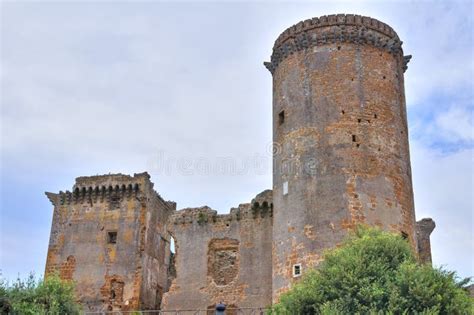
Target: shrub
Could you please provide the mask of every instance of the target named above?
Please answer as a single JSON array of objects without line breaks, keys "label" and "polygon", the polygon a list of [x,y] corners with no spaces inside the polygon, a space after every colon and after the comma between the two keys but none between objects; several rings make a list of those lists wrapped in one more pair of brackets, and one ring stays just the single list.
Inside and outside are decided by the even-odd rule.
[{"label": "shrub", "polygon": [[471,314],[473,303],[463,286],[470,280],[458,281],[455,273],[418,264],[407,241],[400,236],[373,228],[359,227],[341,247],[326,251],[324,260],[317,269],[310,271],[289,291],[281,296],[280,302],[273,307],[271,312],[275,314],[463,314]]},{"label": "shrub", "polygon": [[57,274],[50,275],[44,280],[36,280],[34,274],[30,274],[28,278],[24,280],[18,279],[14,283],[10,285],[3,279],[0,283],[0,310],[2,314],[19,314],[23,315],[44,314],[52,315],[61,314],[79,314],[79,305],[75,302],[73,282],[61,280]]}]

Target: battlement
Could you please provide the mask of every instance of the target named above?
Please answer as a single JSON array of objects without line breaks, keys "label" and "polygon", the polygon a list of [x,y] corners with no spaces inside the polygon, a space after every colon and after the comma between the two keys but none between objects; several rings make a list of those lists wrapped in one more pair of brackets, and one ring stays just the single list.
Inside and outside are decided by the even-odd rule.
[{"label": "battlement", "polygon": [[79,189],[93,187],[98,187],[103,186],[105,187],[112,186],[112,187],[125,185],[126,186],[131,184],[132,186],[137,183],[145,181],[149,182],[150,176],[146,171],[142,173],[136,173],[132,176],[119,173],[117,174],[107,174],[103,175],[87,176],[77,177],[75,181],[75,185],[73,186],[73,190]]},{"label": "battlement", "polygon": [[239,221],[245,219],[249,219],[251,220],[259,218],[272,217],[273,215],[272,190],[267,190],[257,195],[250,203],[239,204],[237,208],[232,208],[228,214],[218,214],[217,211],[207,206],[192,208],[187,208],[179,210],[172,215],[171,222],[176,225],[185,224],[196,224],[201,225],[217,223],[227,223],[233,221]]},{"label": "battlement", "polygon": [[253,207],[259,207],[262,205],[267,204],[269,207],[273,202],[273,191],[271,190],[266,190],[256,195],[256,197],[252,199],[251,203]]},{"label": "battlement", "polygon": [[166,204],[172,210],[176,210],[176,203],[170,201],[166,201],[156,192],[153,189],[154,184],[150,181],[150,175],[146,172],[133,174],[133,176],[121,174],[112,174],[89,176],[85,176],[76,178],[75,183],[71,191],[55,193],[47,192],[45,193],[53,205],[74,204],[88,202],[91,200],[96,201],[110,201],[111,198],[128,199],[138,196],[142,192],[148,190],[155,194],[159,200]]},{"label": "battlement", "polygon": [[402,42],[394,30],[388,25],[376,19],[364,16],[349,14],[335,14],[304,20],[286,29],[276,40],[273,49],[270,62],[263,63],[272,74],[273,74],[279,63],[287,57],[295,52],[316,46],[337,43],[349,42],[350,43],[371,45],[383,49],[392,54],[403,54],[402,47]]}]

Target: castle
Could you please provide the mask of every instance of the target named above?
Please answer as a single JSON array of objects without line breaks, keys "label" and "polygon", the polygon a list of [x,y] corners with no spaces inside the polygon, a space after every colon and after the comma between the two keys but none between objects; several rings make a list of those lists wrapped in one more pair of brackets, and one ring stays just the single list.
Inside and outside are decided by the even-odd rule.
[{"label": "castle", "polygon": [[276,40],[270,62],[264,62],[273,77],[273,189],[262,192],[250,201],[230,210],[230,214],[220,214],[207,207],[177,210],[175,202],[165,200],[155,191],[147,172],[131,176],[119,174],[77,178],[72,192],[45,193],[55,206],[46,266],[46,274],[57,270],[62,278],[75,280],[78,298],[86,311],[167,310],[212,310],[221,301],[234,308],[268,307],[310,268],[317,265],[323,259],[322,252],[339,244],[352,228],[361,222],[401,234],[406,238],[421,261],[431,263],[430,235],[435,225],[431,219],[415,220],[404,88],[404,74],[411,56],[404,56],[400,39],[391,27],[375,19],[363,16],[338,14],[305,20],[287,29]]}]

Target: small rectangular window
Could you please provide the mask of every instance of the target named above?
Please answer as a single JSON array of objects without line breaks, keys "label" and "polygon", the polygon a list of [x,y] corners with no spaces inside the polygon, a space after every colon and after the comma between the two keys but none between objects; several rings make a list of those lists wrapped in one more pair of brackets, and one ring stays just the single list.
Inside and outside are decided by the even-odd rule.
[{"label": "small rectangular window", "polygon": [[287,195],[288,193],[288,181],[285,181],[283,184],[283,195]]},{"label": "small rectangular window", "polygon": [[293,277],[297,277],[301,276],[301,264],[297,264],[293,265]]},{"label": "small rectangular window", "polygon": [[279,114],[279,116],[278,114],[279,118],[278,120],[280,125],[282,125],[284,123],[285,117],[285,113],[283,109]]},{"label": "small rectangular window", "polygon": [[117,240],[117,232],[115,231],[109,231],[107,235],[107,239],[109,244],[116,244]]},{"label": "small rectangular window", "polygon": [[406,232],[402,231],[401,234],[402,238],[406,240],[408,239],[408,234]]}]

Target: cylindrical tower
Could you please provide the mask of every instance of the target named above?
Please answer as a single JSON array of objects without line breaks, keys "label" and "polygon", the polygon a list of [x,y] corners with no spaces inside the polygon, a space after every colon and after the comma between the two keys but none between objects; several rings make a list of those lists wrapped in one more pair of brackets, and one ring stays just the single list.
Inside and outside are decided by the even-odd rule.
[{"label": "cylindrical tower", "polygon": [[391,27],[375,19],[354,15],[338,14],[307,20],[287,29],[276,40],[270,62],[264,63],[273,75],[273,138],[275,143],[273,162],[274,219],[273,234],[273,298],[275,302],[308,267],[316,265],[322,258],[323,250],[337,245],[352,227],[359,223],[379,226],[387,230],[397,231],[404,235],[416,249],[414,237],[415,218],[410,164],[403,74],[410,57],[404,57],[399,38]]}]

